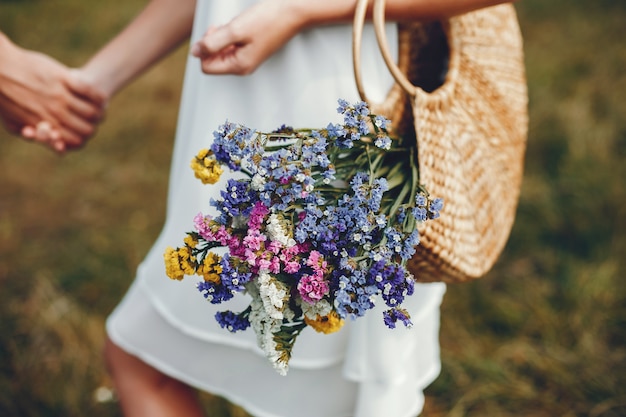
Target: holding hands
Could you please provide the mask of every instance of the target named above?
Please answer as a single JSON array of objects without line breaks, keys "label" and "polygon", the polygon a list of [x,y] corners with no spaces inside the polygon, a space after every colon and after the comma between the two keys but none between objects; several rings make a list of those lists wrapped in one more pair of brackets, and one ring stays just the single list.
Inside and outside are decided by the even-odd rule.
[{"label": "holding hands", "polygon": [[99,90],[85,81],[78,70],[71,70],[48,56],[21,48],[12,43],[7,37],[0,33],[0,119],[9,132],[48,146],[60,153],[83,146],[86,141],[96,131],[96,125],[103,117],[106,98]]}]

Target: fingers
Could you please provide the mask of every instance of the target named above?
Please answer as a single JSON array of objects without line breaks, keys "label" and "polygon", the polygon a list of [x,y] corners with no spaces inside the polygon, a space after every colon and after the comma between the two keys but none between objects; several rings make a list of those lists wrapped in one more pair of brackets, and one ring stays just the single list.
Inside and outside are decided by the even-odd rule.
[{"label": "fingers", "polygon": [[228,74],[245,75],[253,72],[256,67],[250,59],[242,52],[249,43],[244,36],[238,35],[232,23],[222,26],[209,28],[201,40],[192,46],[191,53],[200,59],[202,71],[207,74]]},{"label": "fingers", "polygon": [[[67,89],[61,93],[63,106],[57,106],[51,109],[51,113],[56,121],[53,132],[57,134],[60,139],[55,141],[55,137],[44,132],[44,136],[50,137],[55,142],[60,142],[64,145],[64,149],[76,149],[82,147],[90,137],[95,134],[96,126],[104,117],[107,96],[85,79],[79,69],[69,70],[64,82]],[[58,151],[61,147],[58,143],[52,143]]]},{"label": "fingers", "polygon": [[34,126],[26,126],[21,129],[21,134],[23,138],[48,146],[57,153],[64,153],[66,149],[66,145],[61,138],[61,134],[51,126],[49,122],[43,121]]},{"label": "fingers", "polygon": [[[207,30],[201,39],[192,46],[191,51],[192,55],[199,58],[204,58],[216,53],[217,53],[226,46],[230,44],[226,41],[224,36],[220,36],[219,38],[214,40],[213,38],[219,28],[223,28],[221,27],[210,26]],[[218,43],[218,39],[220,40]]]}]

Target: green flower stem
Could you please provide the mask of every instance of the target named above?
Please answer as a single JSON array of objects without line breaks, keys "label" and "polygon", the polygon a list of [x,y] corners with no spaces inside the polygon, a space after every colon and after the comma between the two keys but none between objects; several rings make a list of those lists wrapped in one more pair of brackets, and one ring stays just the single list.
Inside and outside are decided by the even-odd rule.
[{"label": "green flower stem", "polygon": [[410,193],[411,202],[414,202],[417,190],[417,188],[419,185],[419,174],[417,165],[415,159],[415,154],[411,152],[410,157],[410,164],[412,176],[411,179],[412,179],[411,184],[411,195]]},{"label": "green flower stem", "polygon": [[390,210],[388,215],[390,219],[391,218],[394,217],[398,209],[403,202],[405,197],[406,197],[409,192],[411,188],[411,184],[407,182],[403,187],[398,197],[393,205]]}]

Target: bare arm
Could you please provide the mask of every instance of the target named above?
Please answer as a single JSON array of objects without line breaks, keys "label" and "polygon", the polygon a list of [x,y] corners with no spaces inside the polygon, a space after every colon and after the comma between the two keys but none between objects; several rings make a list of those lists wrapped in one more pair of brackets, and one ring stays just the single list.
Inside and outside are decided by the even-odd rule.
[{"label": "bare arm", "polygon": [[109,98],[148,68],[166,55],[188,38],[191,32],[196,0],[151,0],[146,7],[124,30],[93,56],[81,70],[85,78],[97,85]]},{"label": "bare arm", "polygon": [[[193,47],[192,52],[201,59],[203,72],[211,74],[249,74],[300,31],[312,27],[335,23],[350,23],[353,18],[357,0],[264,0],[253,5],[225,25],[215,28],[209,28],[203,39]],[[456,15],[477,9],[511,1],[503,0],[387,0],[386,9],[387,19],[391,21],[424,20]]]},{"label": "bare arm", "polygon": [[[395,21],[428,20],[453,16],[474,10],[512,1],[510,0],[391,0],[386,0],[386,15],[388,20]],[[320,0],[314,3],[299,0],[294,3],[294,7],[300,8],[301,21],[303,26],[314,26],[332,23],[349,22],[353,19],[356,0]]]}]

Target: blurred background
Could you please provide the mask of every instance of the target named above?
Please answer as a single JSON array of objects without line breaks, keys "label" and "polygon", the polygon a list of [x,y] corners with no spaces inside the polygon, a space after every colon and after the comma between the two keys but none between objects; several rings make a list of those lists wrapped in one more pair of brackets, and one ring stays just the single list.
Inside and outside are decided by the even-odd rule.
[{"label": "blurred background", "polygon": [[[626,286],[623,281],[626,271],[626,163],[626,2],[615,0],[524,0],[516,3],[525,40],[527,71],[530,93],[530,128],[525,177],[516,223],[506,250],[491,273],[477,282],[450,286],[443,307],[441,339],[443,363],[442,375],[427,391],[426,416],[578,416],[605,417],[626,416]],[[42,147],[32,146],[0,131],[0,416],[75,416],[110,417],[121,416],[101,359],[104,320],[126,289],[138,265],[162,226],[169,163],[187,47],[179,50],[112,101],[106,121],[84,151],[60,158]],[[79,0],[0,0],[0,29],[21,46],[42,51],[76,67],[130,20],[146,2],[138,0],[83,1]],[[220,398],[205,395],[207,406],[216,417],[244,417],[244,411]]]}]

